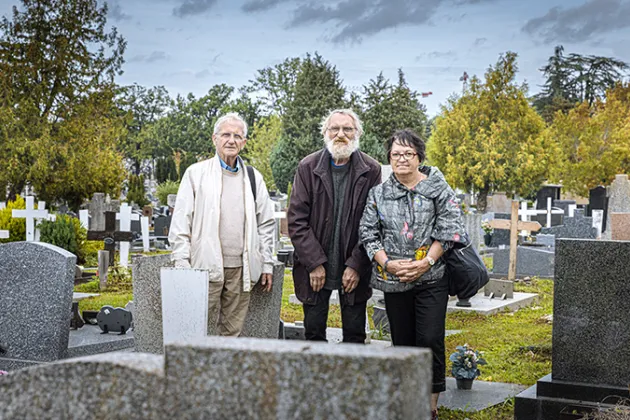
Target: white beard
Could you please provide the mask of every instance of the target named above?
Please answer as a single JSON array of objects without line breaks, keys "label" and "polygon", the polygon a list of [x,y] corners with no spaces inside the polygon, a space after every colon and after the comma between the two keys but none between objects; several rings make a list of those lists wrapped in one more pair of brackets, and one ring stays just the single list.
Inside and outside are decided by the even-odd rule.
[{"label": "white beard", "polygon": [[326,147],[332,156],[333,160],[342,160],[349,159],[353,152],[359,148],[359,139],[349,140],[347,144],[336,143],[326,135],[324,139]]}]

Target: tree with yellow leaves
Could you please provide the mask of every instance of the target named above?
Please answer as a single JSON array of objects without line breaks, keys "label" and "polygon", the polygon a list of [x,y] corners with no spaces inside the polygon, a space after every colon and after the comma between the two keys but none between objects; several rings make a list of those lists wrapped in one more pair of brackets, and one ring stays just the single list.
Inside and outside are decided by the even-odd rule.
[{"label": "tree with yellow leaves", "polygon": [[459,97],[451,97],[436,120],[433,133],[428,143],[428,156],[431,164],[437,166],[442,170],[451,186],[478,193],[478,211],[485,211],[487,204],[487,195],[494,191],[504,191],[525,196],[532,195],[546,179],[552,155],[550,143],[540,136],[546,124],[527,101],[527,85],[517,85],[514,80],[517,72],[517,55],[511,51],[500,57],[496,65],[487,70],[484,82],[474,76],[467,90]]},{"label": "tree with yellow leaves", "polygon": [[555,141],[557,149],[558,163],[551,168],[551,177],[553,181],[562,183],[565,189],[579,195],[586,196],[591,188],[601,185],[609,185],[617,174],[626,174],[630,172],[630,83],[620,84],[607,92],[606,101],[596,100],[591,107],[585,101],[567,114],[557,112],[552,125],[547,128],[541,136],[544,141]]}]

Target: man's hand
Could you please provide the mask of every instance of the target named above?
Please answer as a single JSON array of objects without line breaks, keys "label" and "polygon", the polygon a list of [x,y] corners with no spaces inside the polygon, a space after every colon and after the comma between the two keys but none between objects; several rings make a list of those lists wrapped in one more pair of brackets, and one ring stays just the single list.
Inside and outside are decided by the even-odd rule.
[{"label": "man's hand", "polygon": [[407,267],[400,271],[398,275],[401,282],[411,282],[417,279],[430,270],[431,267],[426,258],[418,261],[412,261]]},{"label": "man's hand", "polygon": [[261,276],[260,281],[263,291],[270,292],[272,288],[272,274],[268,273],[263,273]]},{"label": "man's hand", "polygon": [[310,278],[310,283],[312,288],[315,292],[319,292],[323,287],[325,283],[326,271],[323,265],[319,265],[309,274]]},{"label": "man's hand", "polygon": [[358,286],[359,280],[359,275],[357,271],[350,267],[346,267],[343,274],[342,279],[342,285],[345,293],[349,293],[353,291]]}]

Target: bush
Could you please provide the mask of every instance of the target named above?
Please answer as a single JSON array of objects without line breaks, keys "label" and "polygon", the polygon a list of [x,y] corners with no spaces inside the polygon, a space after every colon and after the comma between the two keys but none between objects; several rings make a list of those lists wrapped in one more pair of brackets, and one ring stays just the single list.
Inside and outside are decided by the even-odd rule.
[{"label": "bush", "polygon": [[8,202],[5,209],[0,210],[0,230],[9,230],[9,238],[5,239],[0,239],[0,243],[5,243],[19,241],[25,241],[26,237],[26,220],[23,218],[12,218],[12,209],[25,209],[26,207],[25,201],[21,196],[17,195],[15,201]]},{"label": "bush", "polygon": [[66,215],[57,215],[56,220],[51,222],[47,220],[40,222],[39,226],[40,234],[40,240],[57,246],[66,250],[76,255],[78,264],[83,264],[85,261],[85,247],[87,240],[87,230],[81,226],[79,219]]},{"label": "bush", "polygon": [[173,194],[177,194],[179,187],[179,182],[168,180],[157,186],[156,194],[160,203],[163,205],[167,205],[167,199],[168,195]]},{"label": "bush", "polygon": [[149,204],[149,200],[146,198],[146,194],[144,184],[144,176],[140,175],[130,175],[128,181],[128,188],[127,201],[132,202],[141,207]]},{"label": "bush", "polygon": [[162,158],[158,158],[156,161],[156,176],[158,183],[162,183],[169,180],[174,181],[178,180],[177,168],[174,160],[170,157],[166,157]]},{"label": "bush", "polygon": [[104,249],[104,241],[85,241],[84,250],[84,256],[85,260],[84,263],[86,267],[98,267],[98,251]]}]

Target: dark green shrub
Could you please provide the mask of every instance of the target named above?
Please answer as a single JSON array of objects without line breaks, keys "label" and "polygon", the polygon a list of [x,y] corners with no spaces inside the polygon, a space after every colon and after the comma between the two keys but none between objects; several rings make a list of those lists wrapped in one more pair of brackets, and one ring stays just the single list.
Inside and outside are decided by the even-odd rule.
[{"label": "dark green shrub", "polygon": [[144,184],[144,175],[130,175],[128,179],[128,186],[127,201],[132,202],[141,207],[149,204],[149,200],[146,198],[146,194]]},{"label": "dark green shrub", "polygon": [[76,255],[78,264],[83,264],[85,261],[85,248],[87,240],[87,230],[81,226],[79,219],[66,215],[57,215],[56,220],[51,222],[47,220],[40,222],[39,226],[40,234],[40,241],[52,244],[64,249]]}]

